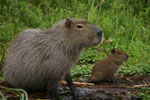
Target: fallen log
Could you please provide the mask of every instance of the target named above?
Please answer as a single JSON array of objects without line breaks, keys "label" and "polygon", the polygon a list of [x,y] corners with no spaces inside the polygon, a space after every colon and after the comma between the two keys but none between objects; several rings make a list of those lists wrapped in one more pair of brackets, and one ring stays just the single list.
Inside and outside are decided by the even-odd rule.
[{"label": "fallen log", "polygon": [[[149,87],[150,85],[150,83],[141,84],[135,85],[125,85],[119,84],[121,85],[117,84],[115,84],[111,85],[113,84],[108,85],[107,83],[107,85],[103,85],[91,83],[79,82],[73,82],[74,85],[78,87],[82,87],[93,88],[121,88],[132,89],[145,87]],[[60,84],[63,85],[67,85],[67,82],[65,81],[61,81]]]},{"label": "fallen log", "polygon": [[[95,84],[94,83],[90,83],[80,82],[73,82],[74,85],[79,87],[86,86],[94,86]],[[60,84],[63,85],[67,85],[67,82],[65,81],[61,81]]]}]

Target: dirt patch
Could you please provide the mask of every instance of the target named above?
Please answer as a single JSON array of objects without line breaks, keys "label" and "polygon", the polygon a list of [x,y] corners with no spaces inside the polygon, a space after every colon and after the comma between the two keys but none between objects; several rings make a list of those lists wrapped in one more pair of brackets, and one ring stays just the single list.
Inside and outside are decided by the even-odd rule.
[{"label": "dirt patch", "polygon": [[[75,84],[77,86],[79,86],[77,88],[79,91],[81,95],[80,96],[80,100],[142,100],[142,98],[140,95],[141,92],[137,89],[143,87],[149,87],[150,85],[150,76],[148,75],[144,75],[140,76],[140,75],[129,76],[125,76],[122,74],[121,73],[118,79],[119,83],[117,84],[110,83],[106,82],[103,82],[99,84],[89,85],[85,85],[79,84],[83,82],[79,82],[78,84],[79,85]],[[71,95],[70,89],[65,85],[60,85],[59,88],[59,98],[63,100],[73,100],[73,98]],[[6,89],[4,89],[0,88],[0,92],[9,100],[19,100],[19,95],[17,95],[11,91],[9,91]],[[42,99],[46,99],[47,97],[46,93],[28,93],[29,99],[30,100]],[[0,84],[5,87],[8,87],[6,82],[1,82]]]}]

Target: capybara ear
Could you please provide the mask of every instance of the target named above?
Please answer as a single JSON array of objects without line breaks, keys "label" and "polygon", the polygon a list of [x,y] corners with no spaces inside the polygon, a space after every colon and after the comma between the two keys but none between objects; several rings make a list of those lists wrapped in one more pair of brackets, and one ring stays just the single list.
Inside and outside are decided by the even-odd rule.
[{"label": "capybara ear", "polygon": [[66,19],[66,20],[65,24],[67,28],[71,28],[71,24],[73,23],[71,19]]},{"label": "capybara ear", "polygon": [[114,47],[111,51],[112,55],[113,54],[115,53],[115,49]]}]

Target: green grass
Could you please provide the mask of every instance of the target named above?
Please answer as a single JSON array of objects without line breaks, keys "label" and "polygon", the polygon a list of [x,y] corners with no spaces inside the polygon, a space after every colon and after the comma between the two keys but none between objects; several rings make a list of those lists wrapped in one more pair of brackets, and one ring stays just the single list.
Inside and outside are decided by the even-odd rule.
[{"label": "green grass", "polygon": [[[8,91],[6,92],[14,94],[18,96],[20,100],[28,100],[28,97],[27,92],[22,89],[20,89],[8,88],[1,86],[0,85],[0,89],[2,89],[6,91],[4,92]],[[0,96],[2,100],[7,100],[7,99],[0,91]]]},{"label": "green grass", "polygon": [[[150,2],[147,0],[127,0],[129,1],[121,0],[75,0],[71,1],[65,0],[33,0],[0,0],[0,67],[2,67],[5,58],[7,53],[7,49],[14,38],[18,34],[25,29],[30,28],[49,28],[60,20],[72,17],[76,18],[80,18],[88,20],[90,22],[102,27],[104,32],[104,37],[105,39],[102,45],[97,46],[90,48],[86,48],[84,52],[82,53],[79,61],[77,66],[73,69],[72,73],[75,80],[80,76],[83,78],[91,75],[91,70],[93,65],[96,61],[104,58],[108,56],[112,48],[116,48],[121,49],[127,52],[130,56],[128,60],[124,63],[122,68],[121,68],[120,72],[126,75],[132,75],[137,73],[140,74],[150,74],[150,44]],[[110,39],[113,41],[106,41]],[[1,71],[0,76],[2,76]]]},{"label": "green grass", "polygon": [[146,88],[142,87],[144,88],[138,89],[143,93],[139,94],[143,97],[143,100],[149,100],[150,98],[150,87]]}]

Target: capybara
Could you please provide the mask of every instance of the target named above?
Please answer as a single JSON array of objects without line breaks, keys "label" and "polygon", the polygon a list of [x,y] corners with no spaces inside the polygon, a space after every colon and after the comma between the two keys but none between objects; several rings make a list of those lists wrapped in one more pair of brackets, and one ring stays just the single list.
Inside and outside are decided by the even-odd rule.
[{"label": "capybara", "polygon": [[7,80],[10,86],[16,88],[21,88],[28,91],[48,91],[48,93],[50,97],[50,99],[55,100],[57,97],[57,90],[59,82],[61,79],[65,79],[67,82],[71,90],[74,97],[78,97],[78,93],[75,87],[73,86],[71,76],[70,74],[71,70],[76,64],[78,60],[80,54],[83,48],[88,47],[102,43],[103,39],[103,32],[101,28],[86,21],[82,19],[78,19],[71,18],[64,20],[63,20],[54,26],[52,28],[43,30],[37,29],[29,29],[25,30],[18,35],[14,40],[8,50],[5,66],[3,70]]},{"label": "capybara", "polygon": [[100,83],[102,81],[110,81],[115,82],[117,81],[112,79],[116,79],[115,78],[118,73],[119,69],[123,63],[124,61],[128,59],[128,54],[125,52],[121,50],[117,49],[112,49],[111,51],[111,55],[107,58],[104,59],[97,62],[96,63],[93,68],[92,71],[92,76],[90,81],[94,83]]}]

